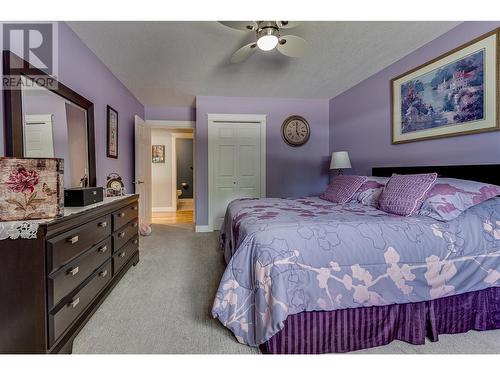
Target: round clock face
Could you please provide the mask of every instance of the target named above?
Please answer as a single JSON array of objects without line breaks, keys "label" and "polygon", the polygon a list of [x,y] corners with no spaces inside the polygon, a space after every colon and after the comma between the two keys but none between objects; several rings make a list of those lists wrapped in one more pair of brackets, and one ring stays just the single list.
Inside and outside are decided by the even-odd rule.
[{"label": "round clock face", "polygon": [[282,136],[285,142],[291,146],[295,146],[295,147],[304,145],[308,140],[310,136],[310,127],[307,121],[303,117],[299,116],[291,116],[285,120],[282,126]]},{"label": "round clock face", "polygon": [[115,180],[110,182],[109,187],[114,190],[120,191],[123,186],[121,182],[117,180]]}]

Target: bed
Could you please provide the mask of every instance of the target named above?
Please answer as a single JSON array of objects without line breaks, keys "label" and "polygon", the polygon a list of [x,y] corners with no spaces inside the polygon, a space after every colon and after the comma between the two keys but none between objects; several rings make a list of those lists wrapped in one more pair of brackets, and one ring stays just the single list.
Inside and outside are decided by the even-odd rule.
[{"label": "bed", "polygon": [[[500,328],[500,211],[500,198],[495,198],[469,209],[453,221],[443,222],[424,216],[402,217],[388,214],[372,207],[353,202],[342,205],[331,203],[316,197],[290,199],[244,199],[230,202],[219,239],[227,265],[215,298],[212,314],[231,330],[240,343],[259,347],[263,353],[285,354],[347,352],[386,344],[396,339],[422,345],[427,337],[436,342],[439,334],[464,332],[471,329],[483,330]],[[468,179],[500,185],[500,165],[484,165],[477,166],[373,168],[373,176],[389,176],[393,174],[436,172],[442,177]]]}]

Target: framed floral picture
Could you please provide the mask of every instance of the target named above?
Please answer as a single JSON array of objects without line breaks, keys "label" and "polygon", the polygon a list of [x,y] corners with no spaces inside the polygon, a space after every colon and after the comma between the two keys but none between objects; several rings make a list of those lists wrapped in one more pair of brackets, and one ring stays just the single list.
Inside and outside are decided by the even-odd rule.
[{"label": "framed floral picture", "polygon": [[64,159],[11,158],[1,157],[0,162],[0,221],[16,221],[38,219],[45,219],[59,217],[64,214]]},{"label": "framed floral picture", "polygon": [[165,145],[152,145],[152,163],[165,163]]},{"label": "framed floral picture", "polygon": [[108,105],[107,108],[107,157],[118,159],[118,112]]},{"label": "framed floral picture", "polygon": [[439,57],[395,78],[391,81],[392,121],[392,143],[396,144],[445,137],[500,130],[499,114],[500,110],[499,79],[499,63],[498,58],[500,39],[500,29],[496,29]]}]

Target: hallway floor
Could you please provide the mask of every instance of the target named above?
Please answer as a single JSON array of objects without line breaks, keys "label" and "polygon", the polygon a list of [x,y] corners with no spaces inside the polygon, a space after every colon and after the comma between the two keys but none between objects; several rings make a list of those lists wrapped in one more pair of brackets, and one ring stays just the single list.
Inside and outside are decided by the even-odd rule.
[{"label": "hallway floor", "polygon": [[193,223],[193,210],[187,210],[185,211],[169,212],[157,213],[153,213],[152,218],[152,224],[162,224],[167,225],[171,224],[188,223]]},{"label": "hallway floor", "polygon": [[193,199],[180,199],[178,203],[178,208],[176,212],[154,212],[152,215],[152,224],[161,224],[165,225],[176,224],[185,224],[194,222],[194,218]]}]

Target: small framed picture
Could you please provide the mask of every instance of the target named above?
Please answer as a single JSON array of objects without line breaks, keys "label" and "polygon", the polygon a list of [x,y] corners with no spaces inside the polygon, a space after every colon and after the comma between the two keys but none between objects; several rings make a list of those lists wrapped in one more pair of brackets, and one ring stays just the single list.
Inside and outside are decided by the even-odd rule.
[{"label": "small framed picture", "polygon": [[107,108],[107,157],[118,159],[118,112],[108,105]]},{"label": "small framed picture", "polygon": [[165,145],[152,145],[152,163],[165,163]]}]

